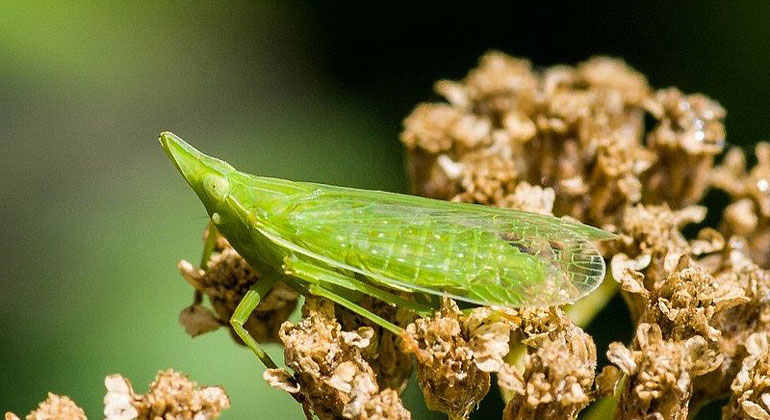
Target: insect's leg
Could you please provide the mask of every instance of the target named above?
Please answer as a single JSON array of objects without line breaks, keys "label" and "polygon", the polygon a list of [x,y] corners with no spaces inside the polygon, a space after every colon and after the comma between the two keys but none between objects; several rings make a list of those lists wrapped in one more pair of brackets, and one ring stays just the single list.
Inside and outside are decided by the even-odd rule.
[{"label": "insect's leg", "polygon": [[277,278],[273,275],[263,276],[260,280],[256,282],[244,296],[236,308],[230,320],[230,324],[236,333],[246,345],[261,361],[267,368],[276,368],[277,366],[271,358],[266,354],[264,350],[243,326],[260,301],[270,290],[275,285]]},{"label": "insect's leg", "polygon": [[211,256],[214,251],[216,244],[216,240],[218,235],[218,231],[214,223],[211,220],[208,225],[207,232],[207,236],[206,240],[204,244],[204,248],[201,259],[200,268],[206,270],[209,259],[210,260]]},{"label": "insect's leg", "polygon": [[400,327],[366,309],[347,299],[325,288],[318,284],[310,284],[309,289],[311,294],[328,299],[365,318],[373,322],[395,334],[401,336],[405,331]]},{"label": "insect's leg", "polygon": [[422,316],[430,315],[436,310],[433,307],[409,300],[402,297],[361,281],[351,276],[347,276],[339,272],[303,260],[293,255],[287,256],[284,260],[284,272],[289,275],[303,279],[313,284],[320,283],[333,284],[347,289],[365,293],[385,302],[393,304],[410,310]]}]

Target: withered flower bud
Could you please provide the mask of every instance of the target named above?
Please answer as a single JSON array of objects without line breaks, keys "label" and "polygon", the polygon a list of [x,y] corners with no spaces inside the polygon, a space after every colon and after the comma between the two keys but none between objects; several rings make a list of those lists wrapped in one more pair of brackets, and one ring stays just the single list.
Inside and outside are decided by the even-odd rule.
[{"label": "withered flower bud", "polygon": [[721,359],[715,350],[711,349],[706,339],[700,336],[695,336],[683,341],[665,340],[659,325],[642,323],[637,329],[633,349],[626,348],[621,343],[613,343],[606,356],[627,376],[624,387],[620,394],[617,415],[618,420],[652,418],[686,420],[688,415],[688,405],[692,392],[692,379],[714,369],[721,363]]},{"label": "withered flower bud", "polygon": [[[26,420],[85,420],[87,419],[83,410],[79,407],[68,397],[49,393],[47,399],[41,403],[37,409],[31,412],[26,416]],[[5,420],[19,420],[19,417],[10,412],[5,413]]]},{"label": "withered flower bud", "polygon": [[749,354],[747,347],[751,337],[759,333],[770,331],[770,272],[763,270],[749,259],[738,244],[734,244],[737,248],[732,248],[725,252],[724,260],[714,276],[717,284],[723,289],[741,290],[745,298],[741,303],[715,314],[711,325],[720,332],[718,347],[724,361],[717,370],[697,380],[693,400],[697,403],[705,402],[724,395],[729,392],[730,384],[742,366],[742,362]]},{"label": "withered flower bud", "polygon": [[658,156],[658,162],[651,171],[647,173],[644,183],[648,203],[656,203],[665,202],[676,208],[682,207],[696,203],[703,197],[709,185],[709,173],[713,166],[715,156],[721,153],[724,148],[725,130],[723,121],[726,111],[716,102],[700,94],[686,96],[673,87],[658,92],[646,102],[646,109],[658,120],[658,125],[647,135],[647,144]]},{"label": "withered flower bud", "polygon": [[499,386],[509,397],[503,416],[504,420],[541,418],[556,419],[575,419],[580,411],[592,401],[592,393],[596,364],[596,349],[591,337],[569,321],[560,309],[525,310],[520,311],[522,325],[521,329],[527,349],[523,373],[510,365],[504,365],[498,375]]},{"label": "withered flower bud", "polygon": [[171,370],[159,372],[155,379],[151,384],[149,392],[141,395],[135,393],[129,380],[119,375],[108,376],[105,380],[107,392],[104,398],[104,410],[105,420],[127,420],[184,419],[207,420],[218,418],[223,410],[230,407],[230,401],[223,388],[219,387],[198,387],[197,383],[189,380],[187,376]]},{"label": "withered flower bud", "polygon": [[293,394],[306,405],[307,409],[323,420],[342,419],[409,419],[410,415],[402,405],[397,392],[388,390],[380,391],[375,373],[360,352],[371,345],[374,333],[371,327],[361,327],[356,331],[343,331],[340,324],[335,318],[335,308],[333,302],[308,296],[303,307],[303,318],[297,325],[287,321],[282,325],[279,335],[285,347],[285,361],[288,367],[294,371],[293,379],[286,373],[272,371],[266,375],[268,383]]},{"label": "withered flower bud", "polygon": [[[358,330],[362,327],[369,327],[372,331],[371,345],[361,350],[361,354],[375,372],[378,385],[382,389],[392,388],[399,393],[403,391],[405,387],[413,369],[413,364],[411,356],[403,351],[399,343],[401,338],[371,321],[351,312],[344,308],[336,306],[337,317],[343,329],[347,331]],[[398,326],[405,327],[415,318],[414,314],[409,311],[366,295],[358,304]]]},{"label": "withered flower bud", "polygon": [[676,268],[683,256],[699,256],[721,250],[724,245],[724,240],[719,233],[711,229],[702,229],[696,239],[688,241],[681,232],[681,228],[687,224],[701,221],[705,216],[705,208],[693,206],[678,210],[672,210],[666,205],[639,205],[625,209],[619,228],[620,239],[609,246],[616,248],[609,253],[614,254],[610,263],[610,270],[614,279],[620,283],[623,295],[630,308],[633,319],[639,319],[649,303],[650,296],[669,282],[669,276]]},{"label": "withered flower bud", "polygon": [[721,284],[702,268],[693,265],[688,257],[682,257],[677,268],[652,294],[651,306],[642,317],[641,322],[656,323],[665,333],[665,337],[681,340],[697,335],[712,341],[718,340],[721,334],[720,330],[711,326],[715,314],[748,301],[743,289],[732,283]]},{"label": "withered flower bud", "polygon": [[722,164],[713,171],[711,178],[711,182],[714,186],[727,192],[732,197],[733,201],[724,212],[723,221],[723,229],[729,235],[737,235],[745,238],[746,252],[756,263],[765,268],[770,267],[770,143],[760,141],[755,148],[757,163],[751,170],[747,170],[746,158],[740,149],[734,148],[728,152]]},{"label": "withered flower bud", "polygon": [[468,315],[464,315],[452,300],[444,298],[441,310],[432,317],[417,319],[407,327],[403,345],[406,351],[415,355],[417,362],[417,374],[428,408],[446,413],[453,419],[466,419],[488,392],[490,385],[490,372],[498,370],[505,364],[502,359],[508,352],[508,344],[512,323],[507,316],[494,309],[486,308],[477,308]]},{"label": "withered flower bud", "polygon": [[723,420],[761,420],[770,419],[770,346],[767,332],[753,334],[746,342],[746,347],[748,354],[744,360],[740,371],[736,376],[731,386],[732,394],[729,404],[723,410]]}]

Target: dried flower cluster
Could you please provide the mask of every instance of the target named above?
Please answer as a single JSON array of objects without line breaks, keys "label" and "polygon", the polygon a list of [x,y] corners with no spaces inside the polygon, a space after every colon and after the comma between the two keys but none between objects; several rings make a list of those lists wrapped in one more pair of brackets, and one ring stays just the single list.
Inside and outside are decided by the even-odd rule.
[{"label": "dried flower cluster", "polygon": [[[104,380],[107,392],[104,398],[104,415],[106,420],[209,420],[217,418],[230,404],[229,399],[222,387],[199,387],[185,376],[172,370],[159,372],[152,384],[148,393],[141,395],[135,393],[129,380],[120,375],[111,375]],[[49,393],[47,400],[41,403],[38,409],[26,416],[26,420],[86,420],[85,413],[70,398]],[[14,413],[5,413],[5,420],[20,420]]]},{"label": "dried flower cluster", "polygon": [[[482,57],[480,65],[459,82],[439,81],[435,89],[450,103],[420,104],[406,120],[402,140],[409,152],[409,166],[415,192],[421,195],[509,207],[516,187],[521,183],[551,187],[555,192],[555,213],[574,217],[585,222],[600,225],[615,223],[619,214],[629,205],[644,202],[653,203],[666,202],[676,208],[697,202],[709,184],[707,175],[713,164],[714,156],[722,151],[724,136],[724,110],[715,102],[701,95],[686,96],[674,88],[653,92],[642,75],[618,60],[601,57],[589,60],[575,67],[556,66],[536,74],[528,61],[493,52]],[[657,121],[657,125],[644,137],[643,117],[646,113]]]},{"label": "dried flower cluster", "polygon": [[336,318],[334,303],[323,299],[308,297],[303,307],[303,319],[298,323],[285,322],[280,331],[280,338],[285,347],[285,363],[294,371],[293,375],[282,369],[271,369],[265,372],[265,380],[273,386],[292,394],[304,404],[309,419],[312,412],[322,420],[343,419],[368,420],[401,420],[410,419],[411,415],[403,406],[397,392],[392,389],[380,389],[375,373],[362,354],[372,343],[374,332],[371,327],[362,327],[354,331],[344,331]]},{"label": "dried flower cluster", "polygon": [[498,383],[503,392],[509,396],[503,416],[503,420],[521,420],[537,418],[560,419],[575,419],[578,413],[594,399],[592,391],[596,366],[596,348],[591,337],[569,320],[560,308],[517,310],[520,322],[519,330],[527,351],[523,361],[524,369],[520,372],[515,366],[504,364],[498,375]]},{"label": "dried flower cluster", "polygon": [[[75,404],[72,400],[65,396],[60,396],[49,392],[48,398],[39,405],[38,409],[31,412],[26,416],[26,420],[85,420],[87,419],[83,410]],[[12,413],[8,412],[5,415],[5,420],[19,420],[19,417]]]},{"label": "dried flower cluster", "polygon": [[[228,322],[240,301],[252,285],[261,279],[259,274],[232,248],[224,237],[217,234],[216,245],[205,270],[194,267],[189,261],[180,261],[178,267],[182,275],[196,289],[196,299],[192,305],[182,310],[179,320],[189,335],[193,337],[226,326],[236,342],[242,343]],[[279,282],[261,301],[244,325],[247,331],[257,340],[261,342],[278,341],[278,331],[281,325],[297,307],[298,293]],[[201,295],[208,297],[214,310],[213,312],[202,304]],[[208,230],[203,237],[207,240]]]},{"label": "dried flower cluster", "polygon": [[[749,169],[743,152],[732,149],[718,167],[714,162],[725,146],[724,108],[702,94],[686,95],[675,89],[652,90],[643,76],[616,59],[594,58],[574,67],[556,66],[536,73],[528,61],[493,52],[482,57],[479,65],[460,82],[439,81],[434,88],[448,103],[420,104],[405,120],[401,138],[408,151],[409,167],[415,193],[432,197],[494,205],[569,216],[619,233],[618,240],[601,245],[637,328],[632,344],[614,343],[607,354],[614,365],[606,367],[595,383],[599,394],[615,393],[618,400],[617,419],[661,418],[668,419],[688,418],[689,410],[726,393],[751,353],[746,340],[770,329],[770,273],[762,269],[770,262],[770,145],[761,142],[756,148],[757,164]],[[703,222],[707,209],[696,205],[712,186],[726,191],[731,198],[718,231],[706,227],[690,240],[681,231],[687,224]],[[525,355],[524,379],[529,368],[548,359],[548,344],[565,348],[566,339],[555,343],[540,343]],[[521,390],[518,369],[505,365],[500,376],[501,388]],[[528,411],[525,403],[511,404],[522,392],[512,395],[505,412],[559,418],[551,413]],[[573,347],[561,360],[573,360],[582,353]],[[646,114],[654,123],[646,133],[643,121]]]},{"label": "dried flower cluster", "polygon": [[731,387],[733,393],[729,405],[723,409],[723,420],[761,420],[770,419],[770,339],[767,332],[752,334],[746,342],[747,356],[744,360],[740,372],[736,375]]},{"label": "dried flower cluster", "polygon": [[761,142],[756,145],[755,152],[757,163],[752,169],[747,169],[746,158],[743,152],[736,148],[730,150],[726,155],[723,162],[712,172],[711,181],[714,186],[729,193],[733,201],[725,210],[723,218],[723,230],[729,235],[736,235],[745,238],[747,253],[755,263],[765,268],[770,267],[770,253],[767,252],[770,247],[770,143]]},{"label": "dried flower cluster", "polygon": [[[694,391],[694,379],[717,369],[724,362],[724,356],[720,353],[718,343],[721,333],[713,324],[715,315],[737,305],[745,303],[747,299],[740,288],[721,285],[704,269],[696,265],[686,256],[682,256],[666,279],[646,288],[639,283],[631,287],[623,285],[625,292],[638,294],[646,304],[640,316],[635,338],[631,346],[627,348],[620,343],[613,343],[608,352],[608,357],[626,377],[619,399],[619,419],[643,418],[649,415],[659,415],[666,419],[687,419],[688,407]],[[603,374],[619,378],[612,368],[606,368]],[[640,279],[645,278],[637,271],[633,276]]]},{"label": "dried flower cluster", "polygon": [[145,394],[139,395],[135,393],[129,380],[120,375],[111,375],[104,380],[107,392],[104,398],[104,410],[105,420],[126,420],[185,419],[204,420],[217,418],[223,410],[230,407],[229,399],[222,387],[207,387],[199,388],[196,382],[190,381],[187,376],[171,370],[166,370],[158,373],[155,379],[150,385],[150,390]]}]

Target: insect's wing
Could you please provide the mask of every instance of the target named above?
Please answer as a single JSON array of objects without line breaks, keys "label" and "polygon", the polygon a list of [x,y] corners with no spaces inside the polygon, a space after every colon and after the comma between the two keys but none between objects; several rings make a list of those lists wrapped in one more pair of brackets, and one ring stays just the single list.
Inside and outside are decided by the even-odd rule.
[{"label": "insect's wing", "polygon": [[550,305],[574,301],[593,290],[604,277],[604,260],[589,239],[606,239],[612,235],[595,228],[558,218],[525,212],[446,202],[404,195],[322,186],[310,194],[302,194],[286,199],[282,205],[275,208],[267,228],[268,236],[286,241],[297,251],[344,269],[351,269],[385,285],[405,287],[476,303],[512,306]]}]

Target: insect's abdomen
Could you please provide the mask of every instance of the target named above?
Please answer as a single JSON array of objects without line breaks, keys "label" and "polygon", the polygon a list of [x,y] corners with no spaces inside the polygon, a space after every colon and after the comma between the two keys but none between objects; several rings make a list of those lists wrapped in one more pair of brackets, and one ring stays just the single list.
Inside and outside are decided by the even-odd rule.
[{"label": "insect's abdomen", "polygon": [[374,230],[359,232],[346,248],[346,262],[411,285],[439,288],[453,294],[471,294],[475,299],[515,305],[521,302],[520,290],[525,286],[541,283],[544,277],[544,271],[539,261],[494,234],[464,227],[448,230],[444,227],[437,230],[416,221],[411,225],[395,231],[386,229],[385,232]]}]

